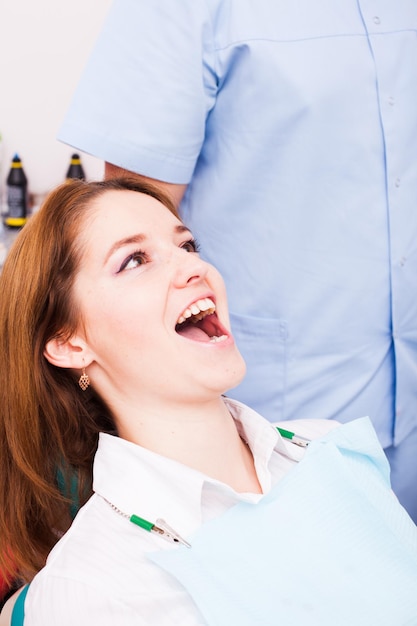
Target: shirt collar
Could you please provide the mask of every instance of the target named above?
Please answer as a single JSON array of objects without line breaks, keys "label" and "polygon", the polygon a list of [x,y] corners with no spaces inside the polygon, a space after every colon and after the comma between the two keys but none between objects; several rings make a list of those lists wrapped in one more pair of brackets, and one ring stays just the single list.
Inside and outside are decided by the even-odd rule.
[{"label": "shirt collar", "polygon": [[273,451],[275,451],[290,459],[298,462],[304,456],[304,450],[284,439],[279,433],[275,425],[264,418],[251,408],[236,400],[225,397],[224,399],[232,416],[235,420],[239,434],[250,446],[255,462],[260,458],[264,457],[268,463]]},{"label": "shirt collar", "polygon": [[[108,434],[100,433],[98,449],[94,461],[94,475],[93,490],[128,515],[136,514],[152,522],[161,517],[184,535],[194,531],[202,522],[201,502],[204,485],[209,483],[227,491],[232,491],[230,487],[176,461],[162,456],[126,440]],[[288,456],[292,451],[285,445],[275,427],[250,408],[234,400],[224,397],[224,401],[236,423],[239,434],[248,443],[254,457],[256,470],[264,493],[268,491],[271,483],[268,465],[274,451]]]}]

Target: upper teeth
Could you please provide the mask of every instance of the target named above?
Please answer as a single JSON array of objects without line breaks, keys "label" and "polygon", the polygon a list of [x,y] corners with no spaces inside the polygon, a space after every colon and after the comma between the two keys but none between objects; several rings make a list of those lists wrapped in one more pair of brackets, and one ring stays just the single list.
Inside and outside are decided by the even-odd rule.
[{"label": "upper teeth", "polygon": [[215,309],[215,305],[213,301],[209,298],[204,298],[195,302],[185,309],[178,319],[176,324],[181,324],[191,317],[193,318],[191,321],[195,322],[201,319],[207,315],[214,313]]}]

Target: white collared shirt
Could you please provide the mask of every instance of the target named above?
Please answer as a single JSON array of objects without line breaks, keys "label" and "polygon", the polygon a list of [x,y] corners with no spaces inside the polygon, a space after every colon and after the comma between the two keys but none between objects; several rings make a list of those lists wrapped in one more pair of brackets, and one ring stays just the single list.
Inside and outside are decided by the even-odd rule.
[{"label": "white collared shirt", "polygon": [[[257,502],[263,495],[238,493],[228,486],[188,467],[119,438],[102,433],[94,464],[94,495],[80,511],[70,529],[51,552],[45,568],[36,576],[29,589],[25,610],[25,626],[90,626],[95,623],[104,626],[142,624],[196,626],[205,623],[185,589],[173,578],[146,558],[148,552],[176,548],[173,544],[136,526],[113,509],[108,502],[129,515],[134,514],[153,522],[161,517],[185,539],[209,519],[218,515],[240,501]],[[248,442],[254,458],[258,479],[264,494],[302,457],[303,450],[282,439],[274,427],[252,410],[237,402],[225,399],[227,405],[236,422],[240,435]],[[334,424],[325,420],[302,420],[290,423],[292,430],[311,438],[327,432]]]}]

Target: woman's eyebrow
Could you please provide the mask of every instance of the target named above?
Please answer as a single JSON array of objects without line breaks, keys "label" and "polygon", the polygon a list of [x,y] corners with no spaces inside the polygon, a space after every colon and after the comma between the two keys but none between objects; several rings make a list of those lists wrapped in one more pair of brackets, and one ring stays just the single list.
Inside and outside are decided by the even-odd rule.
[{"label": "woman's eyebrow", "polygon": [[127,245],[134,244],[142,244],[146,240],[146,236],[143,234],[136,234],[119,240],[114,243],[106,255],[103,263],[107,263],[107,262],[115,252],[121,248]]},{"label": "woman's eyebrow", "polygon": [[[104,263],[106,263],[116,251],[127,245],[134,244],[141,244],[147,239],[146,235],[140,233],[118,240],[112,245],[105,258]],[[179,234],[188,233],[192,236],[191,232],[184,224],[179,224],[174,227],[174,233]]]},{"label": "woman's eyebrow", "polygon": [[192,234],[189,228],[188,228],[183,224],[179,224],[175,227],[174,231],[179,234],[186,232],[190,234],[192,237]]}]

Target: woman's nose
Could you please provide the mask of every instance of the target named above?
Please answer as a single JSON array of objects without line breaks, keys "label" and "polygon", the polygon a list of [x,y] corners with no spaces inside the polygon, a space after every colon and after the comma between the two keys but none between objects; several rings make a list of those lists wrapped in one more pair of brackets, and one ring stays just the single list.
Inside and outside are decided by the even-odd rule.
[{"label": "woman's nose", "polygon": [[205,279],[209,268],[209,264],[202,260],[197,254],[179,249],[176,258],[176,266],[174,274],[174,282],[177,287],[183,287],[188,285],[191,283],[200,281]]}]

